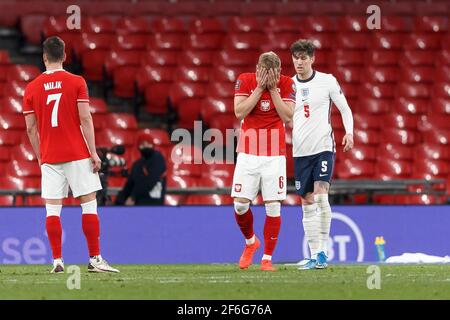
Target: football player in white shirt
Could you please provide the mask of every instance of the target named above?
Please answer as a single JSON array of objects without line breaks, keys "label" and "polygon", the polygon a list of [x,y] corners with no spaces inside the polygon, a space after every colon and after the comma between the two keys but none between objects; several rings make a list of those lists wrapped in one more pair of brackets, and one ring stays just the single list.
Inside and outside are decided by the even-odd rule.
[{"label": "football player in white shirt", "polygon": [[292,44],[290,48],[296,73],[293,79],[297,87],[296,104],[293,121],[293,152],[295,171],[295,184],[297,192],[302,197],[303,220],[302,220],[306,238],[311,252],[311,258],[306,260],[300,269],[322,269],[327,267],[327,252],[331,221],[331,210],[328,198],[328,194],[333,171],[336,148],[331,121],[331,112],[332,102],[336,105],[341,114],[346,133],[342,142],[345,153],[353,148],[353,119],[352,112],[336,79],[333,75],[320,72],[313,69],[315,47],[310,40],[299,40]]}]

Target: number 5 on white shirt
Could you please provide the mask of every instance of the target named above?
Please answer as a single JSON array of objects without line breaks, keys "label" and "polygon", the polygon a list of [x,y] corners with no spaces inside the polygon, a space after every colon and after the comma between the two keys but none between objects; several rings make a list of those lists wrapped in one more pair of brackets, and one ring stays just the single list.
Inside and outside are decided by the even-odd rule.
[{"label": "number 5 on white shirt", "polygon": [[48,105],[50,102],[55,101],[54,107],[52,113],[51,119],[51,123],[52,127],[58,127],[58,111],[60,99],[61,99],[62,93],[57,93],[59,94],[52,94],[48,95],[46,104]]}]

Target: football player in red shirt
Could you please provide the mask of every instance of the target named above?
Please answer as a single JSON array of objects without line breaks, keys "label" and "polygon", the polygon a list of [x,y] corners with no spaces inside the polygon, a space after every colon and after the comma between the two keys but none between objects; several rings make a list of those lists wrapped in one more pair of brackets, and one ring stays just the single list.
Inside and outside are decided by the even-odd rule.
[{"label": "football player in red shirt", "polygon": [[96,152],[93,122],[90,112],[88,91],[86,83],[82,77],[69,73],[63,69],[63,63],[66,57],[65,52],[65,43],[58,37],[50,37],[43,42],[43,59],[47,70],[28,85],[24,93],[23,107],[29,139],[41,167],[42,177],[42,195],[46,203],[46,228],[54,259],[52,273],[64,272],[64,263],[62,257],[61,247],[62,229],[60,219],[62,207],[62,199],[68,196],[69,185],[74,197],[80,199],[82,210],[82,226],[87,242],[90,257],[87,271],[94,272],[120,272],[110,266],[100,255],[99,236],[99,222],[97,211],[96,191],[102,189],[98,173],[102,163]]},{"label": "football player in red shirt", "polygon": [[250,203],[257,195],[260,186],[266,210],[266,217],[264,229],[264,254],[262,258],[261,267],[262,271],[275,271],[271,261],[278,237],[281,221],[281,201],[286,198],[286,162],[285,123],[291,121],[294,112],[295,104],[296,87],[292,79],[281,74],[281,62],[278,56],[272,52],[267,52],[260,55],[256,69],[256,73],[245,73],[240,75],[237,80],[235,89],[234,110],[238,119],[242,120],[241,129],[237,150],[238,156],[233,179],[232,197],[234,198],[235,218],[245,238],[246,245],[239,261],[239,267],[246,270],[252,263],[254,254],[260,245],[260,241],[255,235],[253,229],[253,217],[250,207]]}]

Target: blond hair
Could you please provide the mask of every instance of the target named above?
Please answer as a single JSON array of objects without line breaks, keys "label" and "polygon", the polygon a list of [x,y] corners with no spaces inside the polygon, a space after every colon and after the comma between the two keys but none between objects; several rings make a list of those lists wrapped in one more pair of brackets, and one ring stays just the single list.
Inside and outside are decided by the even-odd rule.
[{"label": "blond hair", "polygon": [[261,54],[259,57],[258,61],[258,65],[266,69],[280,69],[281,67],[281,61],[277,54],[271,51],[270,52],[266,52]]}]

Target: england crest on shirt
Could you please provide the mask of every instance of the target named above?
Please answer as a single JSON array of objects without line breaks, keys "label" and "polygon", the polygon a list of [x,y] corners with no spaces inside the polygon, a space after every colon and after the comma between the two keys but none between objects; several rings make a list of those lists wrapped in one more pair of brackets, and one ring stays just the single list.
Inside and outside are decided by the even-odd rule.
[{"label": "england crest on shirt", "polygon": [[261,111],[269,111],[270,109],[270,100],[261,100],[261,102],[260,107]]},{"label": "england crest on shirt", "polygon": [[301,88],[301,92],[302,96],[306,98],[309,94],[309,88]]}]

